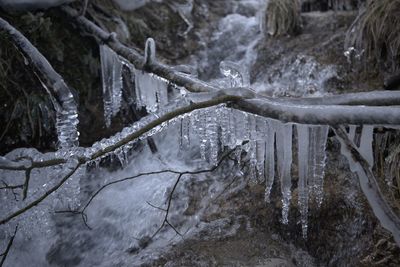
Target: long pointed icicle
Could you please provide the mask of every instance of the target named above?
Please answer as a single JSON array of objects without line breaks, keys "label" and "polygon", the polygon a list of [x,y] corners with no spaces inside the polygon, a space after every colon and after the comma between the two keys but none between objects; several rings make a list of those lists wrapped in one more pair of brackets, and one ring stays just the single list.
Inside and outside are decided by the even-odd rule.
[{"label": "long pointed icicle", "polygon": [[100,45],[101,67],[102,72],[103,90],[104,114],[105,122],[107,127],[110,127],[111,123],[111,119],[118,113],[120,108],[122,96],[122,68],[123,64],[116,53],[106,45]]},{"label": "long pointed icicle", "polygon": [[298,173],[299,177],[298,186],[298,203],[301,216],[302,232],[303,237],[305,238],[307,237],[308,221],[308,188],[309,162],[308,163],[309,156],[310,140],[309,125],[297,124],[298,142]]},{"label": "long pointed icicle", "polygon": [[189,148],[190,144],[190,118],[186,117],[182,117],[184,118],[181,118],[180,131],[180,145],[181,149],[185,149]]},{"label": "long pointed icicle", "polygon": [[259,182],[263,182],[265,175],[265,165],[266,143],[267,125],[265,119],[257,116],[256,119],[256,128],[257,132],[256,147],[256,166],[258,177]]},{"label": "long pointed icicle", "polygon": [[311,168],[309,175],[310,177],[309,188],[310,186],[310,192],[314,197],[317,203],[318,207],[322,204],[323,196],[323,187],[325,171],[326,160],[326,156],[325,149],[328,136],[329,126],[310,126],[310,144],[309,161],[309,165]]},{"label": "long pointed icicle", "polygon": [[279,122],[277,124],[277,133],[276,137],[277,157],[278,161],[277,163],[281,186],[282,200],[282,223],[287,224],[288,222],[288,216],[290,204],[291,196],[291,175],[292,153],[292,124],[283,124]]},{"label": "long pointed icicle", "polygon": [[270,201],[270,195],[274,180],[275,176],[275,139],[276,127],[274,127],[275,121],[271,120],[267,120],[266,146],[265,151],[266,151],[265,160],[265,173],[266,179],[265,177],[266,182],[265,197],[266,202],[269,203]]}]

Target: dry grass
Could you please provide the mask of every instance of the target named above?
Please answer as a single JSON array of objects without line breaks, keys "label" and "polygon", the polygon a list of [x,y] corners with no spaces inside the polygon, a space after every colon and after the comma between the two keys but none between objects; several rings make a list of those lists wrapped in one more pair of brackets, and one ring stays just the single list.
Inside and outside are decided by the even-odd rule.
[{"label": "dry grass", "polygon": [[365,9],[361,11],[359,15],[347,33],[345,44],[346,49],[353,46],[360,53],[362,53],[365,64],[379,64],[379,66],[390,71],[395,71],[399,69],[400,63],[400,0],[368,0]]},{"label": "dry grass", "polygon": [[300,4],[298,0],[271,0],[267,2],[266,13],[266,29],[268,33],[273,36],[279,36],[289,34],[293,34],[299,31],[301,23],[300,8]]}]

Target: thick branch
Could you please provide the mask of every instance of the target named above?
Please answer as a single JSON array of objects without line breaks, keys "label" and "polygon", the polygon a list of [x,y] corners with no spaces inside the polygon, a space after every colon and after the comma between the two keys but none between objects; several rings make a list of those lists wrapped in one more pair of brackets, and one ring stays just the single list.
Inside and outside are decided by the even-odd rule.
[{"label": "thick branch", "polygon": [[233,107],[251,113],[266,117],[277,119],[284,122],[293,122],[307,124],[338,125],[339,124],[349,124],[388,125],[400,125],[400,107],[380,107],[358,106],[357,107],[340,105],[297,105],[289,103],[284,103],[280,101],[272,101],[265,99],[252,99],[250,100],[243,100],[235,102]]},{"label": "thick branch", "polygon": [[353,106],[357,105],[374,106],[385,106],[400,105],[400,91],[371,91],[369,92],[351,93],[336,95],[329,95],[321,97],[305,98],[274,98],[279,101],[290,102],[294,104],[313,105],[348,105]]}]

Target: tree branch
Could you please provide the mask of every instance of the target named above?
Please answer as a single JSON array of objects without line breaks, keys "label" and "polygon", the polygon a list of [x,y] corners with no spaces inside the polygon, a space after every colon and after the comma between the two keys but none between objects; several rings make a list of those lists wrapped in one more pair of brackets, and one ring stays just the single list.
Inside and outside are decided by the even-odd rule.
[{"label": "tree branch", "polygon": [[378,219],[383,227],[391,232],[398,246],[400,246],[400,219],[393,211],[390,206],[386,201],[380,190],[379,186],[371,170],[372,168],[364,158],[353,143],[349,138],[343,127],[336,127],[334,130],[336,135],[341,143],[342,150],[342,154],[344,154],[348,160],[352,171],[357,173],[361,188],[371,207],[375,215]]}]

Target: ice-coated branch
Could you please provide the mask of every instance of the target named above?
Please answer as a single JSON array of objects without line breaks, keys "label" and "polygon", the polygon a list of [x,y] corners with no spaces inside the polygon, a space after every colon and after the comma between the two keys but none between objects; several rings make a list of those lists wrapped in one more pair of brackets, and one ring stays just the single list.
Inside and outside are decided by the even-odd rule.
[{"label": "ice-coated branch", "polygon": [[357,173],[361,188],[371,207],[375,215],[378,219],[383,227],[392,233],[393,236],[396,243],[400,246],[400,219],[393,211],[385,199],[381,192],[377,181],[371,170],[371,166],[365,158],[361,154],[354,144],[349,138],[345,130],[341,127],[336,127],[334,130],[336,135],[341,143],[342,154],[345,155],[349,162],[350,168],[353,172]]},{"label": "ice-coated branch", "polygon": [[[101,42],[106,44],[115,51],[115,52],[131,62],[137,69],[144,69],[144,57],[134,50],[122,44],[116,37],[112,37],[112,35],[105,31],[89,20],[79,15],[77,11],[67,6],[61,8],[67,16],[71,18],[74,23],[83,31],[91,35]],[[158,62],[153,62],[150,66],[146,66],[146,70],[175,83],[177,86],[183,86],[188,90],[192,92],[207,92],[220,90],[218,88],[194,78],[174,70],[170,67]]]},{"label": "ice-coated branch", "polygon": [[298,105],[290,103],[285,103],[281,101],[274,101],[266,99],[245,99],[235,102],[233,107],[244,111],[262,116],[276,119],[285,122],[294,122],[308,124],[318,124],[327,125],[350,124],[389,125],[400,125],[400,107],[392,107],[358,106],[332,105]]},{"label": "ice-coated branch", "polygon": [[[257,98],[267,99],[267,100],[279,102],[292,102],[296,104],[311,105],[364,105],[373,106],[400,105],[400,92],[392,91],[372,91],[374,92],[353,93],[330,96],[326,96],[319,98],[301,98],[297,99],[291,98],[272,98],[257,94]],[[116,38],[110,38],[111,34],[105,31],[86,18],[78,16],[78,12],[67,6],[61,8],[81,30],[91,35],[103,43],[107,43],[115,52],[128,60],[138,69],[143,69],[144,58],[136,51],[124,45]],[[172,67],[156,62],[154,62],[145,69],[176,84],[176,85],[185,87],[189,92],[215,92],[222,89],[207,83],[189,76],[177,71]]]},{"label": "ice-coated branch", "polygon": [[60,75],[56,72],[48,61],[38,50],[25,36],[6,21],[0,17],[0,31],[5,33],[11,39],[15,46],[19,49],[32,65],[35,69],[35,73],[38,77],[53,103],[56,113],[57,120],[56,125],[59,142],[59,147],[64,148],[70,147],[78,145],[78,137],[79,135],[77,129],[78,120],[77,115],[77,105],[69,88]]},{"label": "ice-coated branch", "polygon": [[0,225],[8,222],[14,218],[26,212],[39,204],[44,200],[50,195],[61,187],[78,169],[82,164],[81,163],[77,163],[75,167],[70,170],[56,185],[52,187],[39,197],[28,204],[9,215],[7,215],[4,219],[0,219]]},{"label": "ice-coated branch", "polygon": [[315,105],[348,105],[352,106],[356,105],[375,106],[383,106],[400,105],[400,91],[371,91],[369,92],[349,93],[337,95],[329,95],[321,97],[303,98],[290,98],[286,97],[280,98],[274,98],[280,101],[284,102],[288,101],[294,104]]}]

